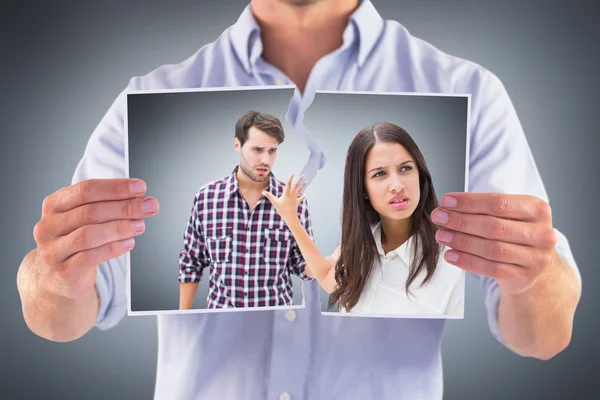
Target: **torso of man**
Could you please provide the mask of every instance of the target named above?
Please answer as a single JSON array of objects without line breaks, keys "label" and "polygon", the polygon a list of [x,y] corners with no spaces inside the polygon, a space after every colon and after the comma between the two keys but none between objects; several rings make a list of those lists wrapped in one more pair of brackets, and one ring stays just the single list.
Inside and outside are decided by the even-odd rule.
[{"label": "torso of man", "polygon": [[260,200],[263,196],[262,194],[262,190],[243,188],[240,187],[239,192],[242,197],[246,202],[251,212],[252,212]]},{"label": "torso of man", "polygon": [[[343,399],[441,399],[443,392],[441,342],[444,320],[433,318],[366,318],[322,315],[318,282],[303,284],[304,308],[296,310],[236,312],[202,314],[166,314],[158,316],[159,346],[155,399],[240,398]],[[474,124],[470,146],[471,158],[479,160],[469,177],[469,188],[473,191],[527,192],[543,195],[543,187],[530,163],[527,147],[515,114],[499,80],[493,75],[474,64],[445,54],[410,34],[404,27],[393,21],[384,22],[371,3],[365,0],[348,26],[342,48],[319,60],[311,72],[306,87],[307,94],[317,90],[348,91],[465,93],[472,94],[471,117]],[[238,22],[212,43],[178,66],[162,69],[131,81],[128,90],[218,87],[266,86],[292,84],[281,72],[260,59],[260,38],[248,7]],[[125,112],[127,99],[122,95],[92,139],[90,155],[79,165],[75,181],[91,176],[123,174],[126,159],[123,152],[107,158],[123,147],[125,134],[113,134]],[[99,266],[98,283],[102,307],[97,325],[105,329],[115,325],[126,311],[126,262],[124,256],[118,262]],[[494,280],[480,277],[492,332],[499,338],[495,317],[498,294]],[[297,133],[303,128],[297,122],[311,98],[300,99],[296,95],[291,103],[290,121]],[[255,208],[261,196],[244,192],[249,205]],[[100,153],[107,160],[117,160],[110,169],[95,160]]]}]

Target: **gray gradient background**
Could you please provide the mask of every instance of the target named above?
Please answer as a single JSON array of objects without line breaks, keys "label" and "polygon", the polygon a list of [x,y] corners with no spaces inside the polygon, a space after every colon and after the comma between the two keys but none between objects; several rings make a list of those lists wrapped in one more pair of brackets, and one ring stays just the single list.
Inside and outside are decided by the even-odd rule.
[{"label": "gray gradient background", "polygon": [[[272,113],[282,121],[287,137],[280,147],[273,171],[277,178],[284,181],[294,172],[297,176],[308,159],[309,153],[299,134],[295,133],[284,119],[293,89],[264,89],[254,91],[240,90],[176,93],[137,94],[128,96],[128,122],[129,176],[143,179],[147,182],[150,194],[158,199],[161,205],[160,214],[148,220],[145,234],[136,239],[136,246],[131,253],[131,308],[133,312],[178,310],[179,286],[177,279],[177,258],[182,247],[182,236],[189,218],[192,201],[200,186],[228,174],[239,161],[239,156],[233,147],[234,122],[249,109]],[[329,160],[306,191],[316,244],[323,254],[330,254],[341,241],[341,203],[345,157],[348,146],[358,131],[377,122],[391,122],[406,129],[418,145],[428,164],[438,199],[446,192],[465,190],[465,162],[468,103],[468,97],[317,93],[305,117],[305,125]],[[206,310],[207,278],[200,283],[193,308]],[[302,305],[302,280],[293,275],[294,305]],[[328,294],[320,290],[321,311],[327,311]]]},{"label": "gray gradient background", "polygon": [[[246,2],[238,1],[169,1],[145,0],[89,2],[63,1],[42,2],[4,1],[0,18],[0,42],[2,89],[0,128],[2,134],[0,182],[4,190],[1,212],[2,230],[1,252],[5,260],[1,273],[0,303],[2,307],[0,394],[2,398],[124,399],[153,397],[157,342],[155,317],[127,317],[108,333],[95,330],[74,343],[57,344],[35,337],[24,324],[15,280],[19,261],[35,245],[32,234],[44,196],[69,183],[91,132],[132,75],[143,74],[160,65],[183,60],[235,22]],[[599,298],[598,213],[598,104],[600,55],[596,49],[600,38],[597,5],[590,1],[514,0],[490,1],[472,0],[373,1],[383,18],[399,20],[413,33],[445,51],[482,64],[502,79],[517,109],[551,200],[555,225],[568,236],[584,280],[584,293],[576,315],[572,341],[567,350],[548,362],[519,357],[506,350],[489,335],[484,308],[475,280],[468,278],[464,320],[447,322],[443,344],[445,399],[529,399],[600,398],[597,380],[600,373],[597,342]]]}]

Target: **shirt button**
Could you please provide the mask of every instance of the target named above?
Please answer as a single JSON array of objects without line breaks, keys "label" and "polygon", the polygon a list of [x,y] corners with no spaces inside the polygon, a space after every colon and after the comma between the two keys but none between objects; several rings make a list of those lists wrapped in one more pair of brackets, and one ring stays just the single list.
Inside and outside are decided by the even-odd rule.
[{"label": "shirt button", "polygon": [[279,399],[280,400],[291,400],[291,397],[289,393],[285,392],[284,392],[280,394]]},{"label": "shirt button", "polygon": [[285,319],[290,322],[291,322],[295,321],[296,317],[296,312],[293,310],[287,310],[285,313]]},{"label": "shirt button", "polygon": [[244,296],[247,297],[248,295],[248,293],[246,292],[244,292]]}]

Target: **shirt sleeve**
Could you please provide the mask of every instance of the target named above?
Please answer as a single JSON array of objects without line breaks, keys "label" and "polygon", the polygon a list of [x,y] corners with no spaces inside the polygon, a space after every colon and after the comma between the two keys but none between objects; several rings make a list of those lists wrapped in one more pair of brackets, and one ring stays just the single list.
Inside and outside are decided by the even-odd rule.
[{"label": "shirt sleeve", "polygon": [[[469,144],[469,169],[468,192],[493,192],[532,195],[550,203],[543,183],[515,109],[504,86],[496,76],[483,68],[479,67],[471,74],[466,92],[471,93],[471,134]],[[498,317],[497,313],[500,296],[498,284],[494,279],[472,274],[480,281],[486,305],[489,328],[496,339],[503,343],[498,327]],[[566,237],[557,228],[557,241],[556,250],[574,272],[581,283],[581,277]]]},{"label": "shirt sleeve", "polygon": [[[117,97],[90,137],[72,178],[72,184],[91,179],[105,179],[124,178],[128,176],[127,162],[124,147],[125,134],[124,130],[126,103],[126,90],[123,90]],[[126,254],[98,265],[95,285],[98,293],[100,305],[95,326],[100,329],[106,330],[116,325],[125,315],[127,308],[127,275],[128,255]]]},{"label": "shirt sleeve", "polygon": [[178,279],[180,283],[200,282],[203,270],[210,265],[210,260],[205,241],[202,232],[198,209],[202,205],[201,196],[197,195],[194,201],[194,205],[189,219],[188,224],[183,236],[184,241],[184,245],[179,257],[179,272]]},{"label": "shirt sleeve", "polygon": [[[289,270],[303,280],[314,280],[308,276],[305,271],[306,263],[298,246],[296,241],[292,239],[292,245],[287,266]],[[313,241],[314,240],[310,215],[306,198],[299,206],[298,212],[298,216],[302,225]]]}]

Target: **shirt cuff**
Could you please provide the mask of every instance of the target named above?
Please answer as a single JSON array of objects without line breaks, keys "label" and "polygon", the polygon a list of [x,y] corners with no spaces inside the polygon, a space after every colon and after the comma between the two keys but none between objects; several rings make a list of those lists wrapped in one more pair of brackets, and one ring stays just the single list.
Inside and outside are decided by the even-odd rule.
[{"label": "shirt cuff", "polygon": [[100,264],[97,268],[97,273],[95,285],[99,299],[99,308],[95,326],[104,331],[116,326],[126,313],[127,305],[126,281],[124,264],[125,265],[124,255],[116,259]]},{"label": "shirt cuff", "polygon": [[306,263],[307,262],[303,261],[302,262],[295,266],[296,275],[302,280],[305,281],[311,281],[315,279],[310,277],[306,274]]},{"label": "shirt cuff", "polygon": [[[499,332],[498,319],[498,309],[500,298],[500,289],[495,279],[479,276],[481,280],[484,293],[488,319],[488,324],[492,334],[500,343],[505,344]],[[566,236],[556,229],[555,230],[557,237],[557,242],[555,249],[559,255],[573,271],[581,290],[582,284],[581,275],[576,263]]]},{"label": "shirt cuff", "polygon": [[178,278],[179,283],[196,283],[202,281],[202,270],[198,271],[195,267],[184,267],[180,268]]}]

